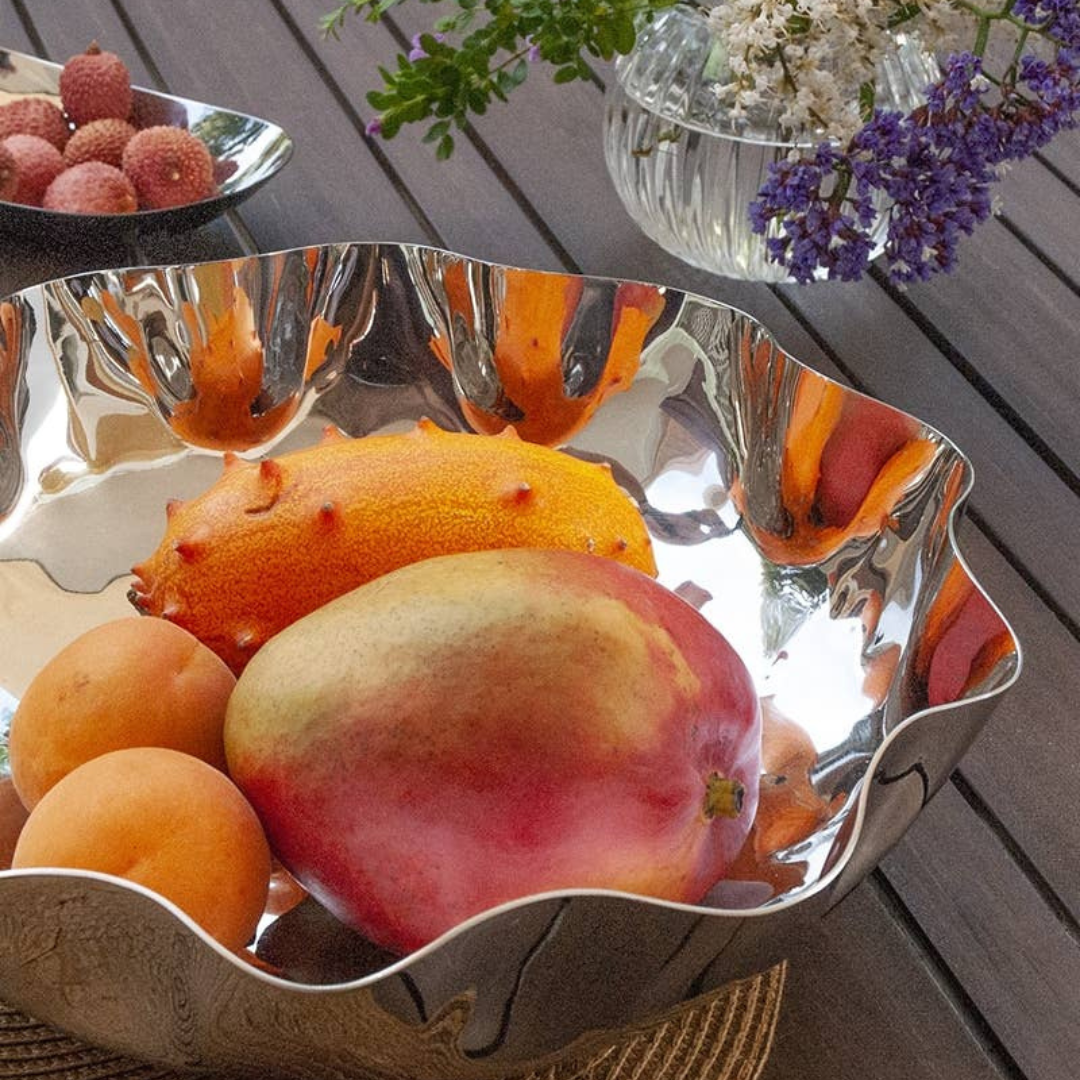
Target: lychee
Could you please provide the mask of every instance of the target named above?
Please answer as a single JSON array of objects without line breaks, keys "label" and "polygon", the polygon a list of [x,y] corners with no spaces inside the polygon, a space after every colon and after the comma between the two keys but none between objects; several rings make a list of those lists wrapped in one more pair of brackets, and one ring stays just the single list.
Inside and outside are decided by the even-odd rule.
[{"label": "lychee", "polygon": [[67,168],[54,179],[44,194],[42,206],[48,210],[88,214],[125,214],[134,212],[138,206],[134,187],[120,169],[99,161],[88,161]]},{"label": "lychee", "polygon": [[78,126],[94,120],[106,118],[127,119],[132,109],[132,96],[130,74],[125,64],[116,54],[102,50],[95,40],[82,54],[71,57],[65,64],[59,78],[59,88],[63,107],[69,118]]},{"label": "lychee", "polygon": [[64,149],[64,158],[67,165],[72,166],[88,161],[101,161],[120,169],[123,150],[129,140],[136,133],[136,129],[126,121],[114,118],[108,118],[92,121],[78,128],[72,135]]},{"label": "lychee", "polygon": [[44,98],[21,98],[0,107],[0,140],[14,134],[33,135],[46,140],[59,150],[63,149],[70,134],[69,126],[58,106]]},{"label": "lychee", "polygon": [[15,134],[3,139],[2,144],[15,159],[19,183],[10,201],[33,206],[40,206],[45,191],[56,177],[65,169],[62,153],[51,143],[36,135]]},{"label": "lychee", "polygon": [[206,146],[196,137],[184,129],[165,126],[155,126],[137,132],[126,145],[122,158],[122,169],[133,183],[142,207],[156,209],[185,205],[209,197],[215,190],[212,158]]},{"label": "lychee", "polygon": [[11,151],[0,143],[0,200],[10,201],[16,192],[18,185],[18,170],[15,158]]}]

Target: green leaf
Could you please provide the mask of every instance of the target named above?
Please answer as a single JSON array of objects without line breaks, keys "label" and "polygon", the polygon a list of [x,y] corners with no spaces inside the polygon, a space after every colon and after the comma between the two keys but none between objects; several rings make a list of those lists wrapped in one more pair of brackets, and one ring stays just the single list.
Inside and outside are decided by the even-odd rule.
[{"label": "green leaf", "polygon": [[576,64],[570,64],[556,70],[553,76],[553,81],[557,84],[564,84],[573,81],[579,77],[579,72]]},{"label": "green leaf", "polygon": [[873,113],[875,105],[876,93],[875,83],[871,80],[860,85],[859,90],[859,108],[860,116],[865,120],[869,120]]},{"label": "green leaf", "polygon": [[450,129],[450,120],[442,120],[433,124],[428,130],[421,140],[425,143],[432,143],[445,137],[448,133]]},{"label": "green leaf", "polygon": [[454,139],[450,134],[446,134],[440,140],[436,149],[436,156],[437,160],[446,160],[451,156],[454,150]]},{"label": "green leaf", "polygon": [[889,15],[887,23],[889,29],[894,29],[915,18],[921,14],[921,9],[919,3],[903,3],[893,12]]},{"label": "green leaf", "polygon": [[631,51],[636,41],[637,33],[633,18],[627,15],[617,21],[614,28],[615,36],[615,47],[618,53],[625,55]]},{"label": "green leaf", "polygon": [[597,26],[594,37],[596,47],[600,55],[606,60],[610,60],[614,54],[615,44],[615,29],[608,21]]}]

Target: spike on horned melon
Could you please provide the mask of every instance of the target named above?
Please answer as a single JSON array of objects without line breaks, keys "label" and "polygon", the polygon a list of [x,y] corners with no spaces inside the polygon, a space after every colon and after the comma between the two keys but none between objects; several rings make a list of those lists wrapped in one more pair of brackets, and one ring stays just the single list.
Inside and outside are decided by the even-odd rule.
[{"label": "spike on horned melon", "polygon": [[328,434],[321,444],[254,463],[227,454],[221,478],[200,496],[167,504],[165,535],[155,552],[132,569],[136,579],[128,596],[141,612],[166,618],[193,633],[238,673],[266,639],[317,607],[395,568],[433,556],[464,551],[514,547],[565,548],[612,558],[656,576],[649,535],[635,504],[613,479],[609,468],[506,434],[491,436],[444,431],[425,419],[408,433],[350,438]]}]

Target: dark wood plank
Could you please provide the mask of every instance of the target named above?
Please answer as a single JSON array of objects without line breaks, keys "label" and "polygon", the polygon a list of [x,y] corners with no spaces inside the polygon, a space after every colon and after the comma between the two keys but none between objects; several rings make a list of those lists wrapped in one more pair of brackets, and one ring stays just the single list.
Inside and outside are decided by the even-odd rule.
[{"label": "dark wood plank", "polygon": [[1051,144],[1040,152],[1041,157],[1064,174],[1072,183],[1075,190],[1080,190],[1080,128],[1072,131],[1063,133]]},{"label": "dark wood plank", "polygon": [[301,54],[287,25],[270,6],[218,5],[211,16],[198,0],[143,0],[127,9],[137,24],[140,39],[171,92],[272,119],[286,129],[296,142],[293,159],[285,169],[241,208],[240,216],[262,251],[308,244],[355,240],[388,240],[431,242],[431,238],[410,199],[381,165],[380,155],[335,100],[321,73]]},{"label": "dark wood plank", "polygon": [[1019,684],[1000,703],[976,743],[960,763],[960,773],[1024,855],[1033,877],[1055,893],[1062,910],[1058,917],[1075,922],[1080,918],[1080,881],[1072,854],[1080,849],[1080,802],[1071,796],[1076,786],[1076,701],[1080,699],[1080,641],[1042,606],[1001,554],[971,529],[964,538],[964,547],[975,575],[1008,614],[1024,650],[1024,668]]},{"label": "dark wood plank", "polygon": [[140,55],[123,19],[110,4],[80,4],[71,6],[47,5],[26,6],[26,9],[32,21],[35,34],[43,46],[40,55],[45,59],[62,64],[70,57],[82,51],[93,41],[97,41],[101,48],[112,51],[121,57],[131,73],[133,84],[152,88],[154,80],[152,73]]},{"label": "dark wood plank", "polygon": [[[783,295],[821,337],[822,342],[864,390],[933,424],[954,440],[973,462],[976,471],[971,507],[1027,571],[1074,620],[1080,621],[1080,579],[1061,573],[1062,554],[1073,545],[1080,529],[1080,500],[1071,486],[1034,450],[999,411],[943,355],[936,341],[905,313],[894,297],[868,278],[858,283],[782,287]],[[1029,526],[1036,519],[1040,523],[1037,532]]]},{"label": "dark wood plank", "polygon": [[912,940],[892,918],[872,882],[863,883],[821,922],[819,930],[807,935],[798,952],[791,956],[784,1002],[771,1055],[761,1080],[942,1080],[1001,1080],[1002,1075],[975,1033],[965,1025],[948,993],[927,967]]},{"label": "dark wood plank", "polygon": [[[1080,202],[1076,193],[1052,171],[1036,161],[1032,160],[1022,164],[1008,174],[1000,184],[1003,201],[1001,218],[1045,258],[1052,262],[1056,272],[1080,290]],[[1080,178],[1080,161],[1076,175]]]},{"label": "dark wood plank", "polygon": [[[437,162],[432,146],[421,143],[415,131],[409,131],[380,145],[411,194],[420,202],[437,230],[440,245],[483,259],[556,271],[564,267],[536,221],[530,220],[527,210],[512,197],[497,175],[468,140],[459,138],[454,156],[446,162]],[[325,0],[283,0],[283,6],[297,33],[302,35],[362,121],[371,120],[372,112],[364,97],[377,83],[376,67],[389,61],[397,47],[386,28],[364,26],[362,32],[353,32],[352,24],[339,40],[325,39],[318,33],[318,18],[328,10]]]},{"label": "dark wood plank", "polygon": [[1040,1080],[1074,1080],[1080,1053],[1080,995],[1075,991],[1080,977],[1080,943],[1041,903],[1032,885],[1014,867],[1003,848],[995,847],[992,831],[963,805],[954,788],[946,785],[882,866],[937,949],[1025,1075]]},{"label": "dark wood plank", "polygon": [[[1080,348],[1080,295],[1045,270],[1044,265],[998,222],[990,221],[968,242],[958,271],[935,282],[913,286],[909,298],[937,328],[947,328],[948,339],[970,365],[1011,405],[1021,419],[1073,475],[1080,475],[1080,440],[1076,439],[1075,402],[1080,399],[1080,366],[1075,361]],[[1080,214],[1080,200],[1071,200],[1065,206]]]}]

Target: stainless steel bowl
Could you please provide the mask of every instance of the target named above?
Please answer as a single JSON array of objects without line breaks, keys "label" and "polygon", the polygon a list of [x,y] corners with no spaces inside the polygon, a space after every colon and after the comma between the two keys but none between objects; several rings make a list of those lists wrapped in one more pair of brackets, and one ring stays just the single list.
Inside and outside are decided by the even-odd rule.
[{"label": "stainless steel bowl", "polygon": [[[1020,669],[1019,643],[962,563],[953,533],[972,481],[969,462],[947,438],[918,420],[838,386],[787,355],[764,327],[725,304],[660,286],[514,269],[419,246],[345,243],[211,263],[87,273],[28,289],[0,303],[0,616],[4,621],[0,684],[17,697],[47,655],[82,627],[125,612],[129,568],[159,542],[167,499],[197,494],[215,478],[227,449],[252,457],[312,443],[328,423],[354,435],[399,430],[425,415],[444,427],[491,432],[511,424],[522,434],[613,465],[615,476],[638,501],[653,537],[661,581],[700,609],[735,644],[757,680],[769,731],[760,822],[735,872],[699,905],[677,905],[614,892],[568,892],[528,897],[475,917],[409,957],[388,957],[307,905],[263,926],[257,948],[273,970],[260,969],[223,950],[174,908],[140,888],[84,872],[0,872],[0,997],[91,1041],[158,1062],[257,1077],[279,1067],[303,1075],[483,1077],[515,1073],[769,965],[875,865],[944,781]],[[246,374],[230,399],[201,374],[221,344],[244,350]]]},{"label": "stainless steel bowl", "polygon": [[[133,87],[133,115],[137,127],[164,124],[188,129],[206,145],[216,163],[219,186],[216,195],[189,205],[159,210],[141,210],[130,214],[96,215],[65,213],[0,200],[0,233],[42,241],[86,243],[107,239],[124,239],[160,233],[179,233],[206,224],[250,196],[287,164],[294,148],[291,138],[276,124],[235,111],[142,88]],[[63,66],[11,50],[0,49],[0,105],[26,97],[41,97],[60,105],[59,76]]]}]

